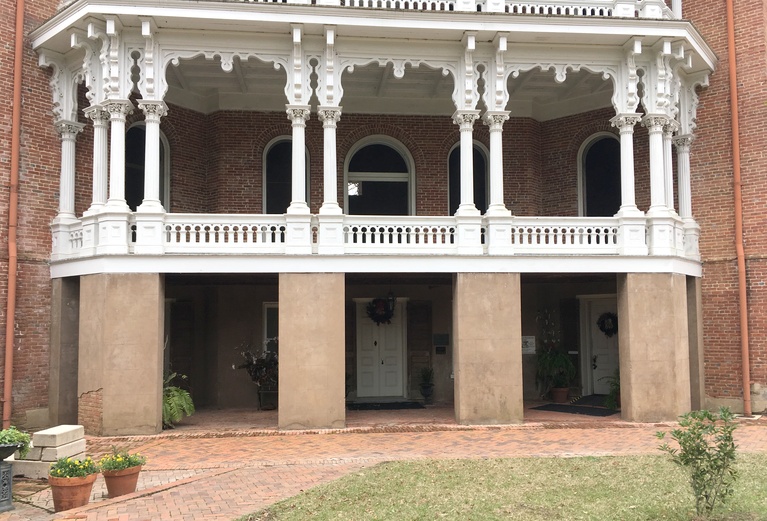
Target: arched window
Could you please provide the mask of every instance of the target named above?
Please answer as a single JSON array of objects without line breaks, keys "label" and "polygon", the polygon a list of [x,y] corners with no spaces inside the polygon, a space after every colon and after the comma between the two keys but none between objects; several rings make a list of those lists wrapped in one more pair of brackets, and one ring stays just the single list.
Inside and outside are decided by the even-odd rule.
[{"label": "arched window", "polygon": [[579,154],[580,188],[579,206],[581,215],[586,216],[614,216],[620,208],[621,204],[620,142],[613,134],[605,132],[594,136],[583,145]]},{"label": "arched window", "polygon": [[[127,130],[125,144],[125,199],[132,212],[143,202],[144,196],[146,133],[144,123],[136,123]],[[167,139],[161,131],[160,136],[160,168],[159,191],[161,204],[168,210],[169,192],[169,163],[169,147]]]},{"label": "arched window", "polygon": [[[292,141],[290,137],[282,136],[270,142],[265,148],[266,152],[264,156],[264,196],[263,205],[266,214],[285,214],[292,198]],[[305,157],[306,173],[306,202],[308,203],[309,186],[308,151]]]},{"label": "arched window", "polygon": [[414,189],[412,185],[413,172],[412,159],[403,145],[381,136],[365,139],[357,145],[347,157],[345,206],[347,215],[412,215]]},{"label": "arched window", "polygon": [[[475,206],[484,214],[488,208],[487,181],[487,154],[483,147],[479,144],[475,143],[473,148],[474,202]],[[450,151],[448,163],[449,171],[449,215],[454,215],[459,207],[461,200],[460,185],[460,147],[458,144]]]}]

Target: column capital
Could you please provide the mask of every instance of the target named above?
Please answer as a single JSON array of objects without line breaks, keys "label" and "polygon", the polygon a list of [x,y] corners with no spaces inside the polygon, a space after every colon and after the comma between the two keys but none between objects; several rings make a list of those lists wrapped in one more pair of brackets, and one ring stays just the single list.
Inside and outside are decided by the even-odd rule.
[{"label": "column capital", "polygon": [[453,121],[459,126],[462,131],[467,130],[471,130],[475,122],[479,117],[480,110],[457,110],[453,115]]},{"label": "column capital", "polygon": [[627,130],[632,130],[635,125],[640,122],[642,118],[639,114],[633,113],[625,113],[621,114],[618,114],[614,117],[610,119],[611,126],[615,127],[622,131]]},{"label": "column capital", "polygon": [[686,148],[689,149],[691,145],[695,138],[695,136],[691,134],[687,134],[683,135],[679,135],[673,138],[673,143],[676,147],[678,149]]},{"label": "column capital", "polygon": [[55,123],[56,130],[60,135],[61,139],[74,139],[76,135],[84,129],[84,125],[78,122],[71,121],[65,120],[60,120]]},{"label": "column capital", "polygon": [[319,120],[323,122],[323,127],[327,127],[330,126],[335,127],[340,119],[342,111],[342,108],[337,106],[318,106],[318,116]]},{"label": "column capital", "polygon": [[94,126],[101,125],[105,125],[109,118],[109,113],[104,106],[96,104],[98,105],[93,105],[84,109],[83,110],[84,115],[93,121]]},{"label": "column capital", "polygon": [[292,123],[294,125],[301,125],[305,124],[305,121],[309,119],[310,115],[310,105],[292,105],[288,104],[290,105],[286,105],[286,111],[288,118]]},{"label": "column capital", "polygon": [[510,111],[486,111],[483,117],[483,122],[488,126],[491,131],[496,130],[501,130],[505,122],[509,119],[510,115]]},{"label": "column capital", "polygon": [[642,118],[641,122],[643,126],[647,128],[651,132],[662,132],[665,126],[670,123],[670,119],[668,115],[662,114],[648,114]]},{"label": "column capital", "polygon": [[665,134],[670,135],[679,130],[680,126],[679,123],[674,120],[669,118],[667,122],[663,125],[663,130]]},{"label": "column capital", "polygon": [[144,113],[146,120],[154,120],[159,122],[160,118],[168,114],[168,108],[164,101],[158,100],[139,100],[138,103],[140,110]]},{"label": "column capital", "polygon": [[125,117],[133,112],[134,104],[129,100],[107,100],[102,103],[104,107],[110,115],[110,119],[117,120],[125,120]]}]

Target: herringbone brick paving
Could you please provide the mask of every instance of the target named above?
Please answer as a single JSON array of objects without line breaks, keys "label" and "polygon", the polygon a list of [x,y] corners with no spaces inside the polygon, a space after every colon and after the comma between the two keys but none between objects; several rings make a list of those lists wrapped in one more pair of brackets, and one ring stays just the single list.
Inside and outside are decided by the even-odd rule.
[{"label": "herringbone brick paving", "polygon": [[[26,498],[27,503],[15,502],[16,510],[0,516],[0,520],[80,519],[98,521],[167,520],[232,520],[319,484],[334,480],[362,467],[385,461],[448,458],[525,457],[658,454],[655,431],[671,429],[672,424],[638,424],[589,418],[563,423],[560,417],[512,426],[466,428],[449,423],[417,423],[401,412],[379,413],[367,427],[360,424],[345,430],[304,433],[279,433],[273,428],[246,429],[235,420],[221,421],[205,426],[157,435],[122,438],[88,438],[88,452],[95,456],[108,451],[113,444],[139,451],[149,458],[136,493],[116,499],[103,499],[103,479],[97,480],[92,501],[88,506],[53,515],[50,502],[50,492],[47,488]],[[761,422],[745,423],[735,432],[739,450],[746,452],[767,452],[767,424]]]}]

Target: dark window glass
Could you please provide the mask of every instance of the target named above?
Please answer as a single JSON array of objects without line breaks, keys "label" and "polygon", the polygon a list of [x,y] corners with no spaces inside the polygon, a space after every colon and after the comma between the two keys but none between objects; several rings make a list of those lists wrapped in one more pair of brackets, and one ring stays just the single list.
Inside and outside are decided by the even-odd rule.
[{"label": "dark window glass", "polygon": [[[485,157],[478,147],[474,147],[473,152],[474,188],[474,202],[476,207],[484,214],[487,209],[487,169]],[[460,147],[456,147],[450,154],[449,159],[449,214],[454,216],[460,204]]]},{"label": "dark window glass", "polygon": [[584,161],[585,177],[585,216],[614,216],[620,208],[621,200],[620,155],[620,145],[617,140],[610,138],[604,138],[595,142],[588,150]]},{"label": "dark window glass", "polygon": [[281,141],[272,146],[267,153],[266,164],[266,214],[284,214],[291,202],[292,192],[292,141]]},{"label": "dark window glass", "polygon": [[408,182],[373,181],[362,181],[351,184],[348,198],[349,204],[349,214],[358,215],[408,215]]}]

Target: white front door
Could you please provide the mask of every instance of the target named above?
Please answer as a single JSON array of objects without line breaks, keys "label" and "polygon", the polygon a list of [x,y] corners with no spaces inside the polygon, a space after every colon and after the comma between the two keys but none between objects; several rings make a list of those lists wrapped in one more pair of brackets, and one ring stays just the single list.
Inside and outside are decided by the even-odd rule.
[{"label": "white front door", "polygon": [[581,323],[586,342],[584,351],[585,355],[584,360],[585,369],[584,374],[589,375],[589,380],[584,393],[588,394],[589,390],[594,394],[609,394],[609,382],[603,378],[613,376],[619,366],[618,349],[618,337],[617,333],[609,337],[599,329],[597,322],[604,313],[616,313],[617,307],[617,301],[615,296],[601,296],[599,297],[582,297],[581,302]]},{"label": "white front door", "polygon": [[391,320],[391,324],[385,324],[378,325],[368,317],[366,310],[367,303],[357,301],[357,397],[404,397],[403,377],[404,330],[404,302],[399,302],[395,307],[394,315]]}]

